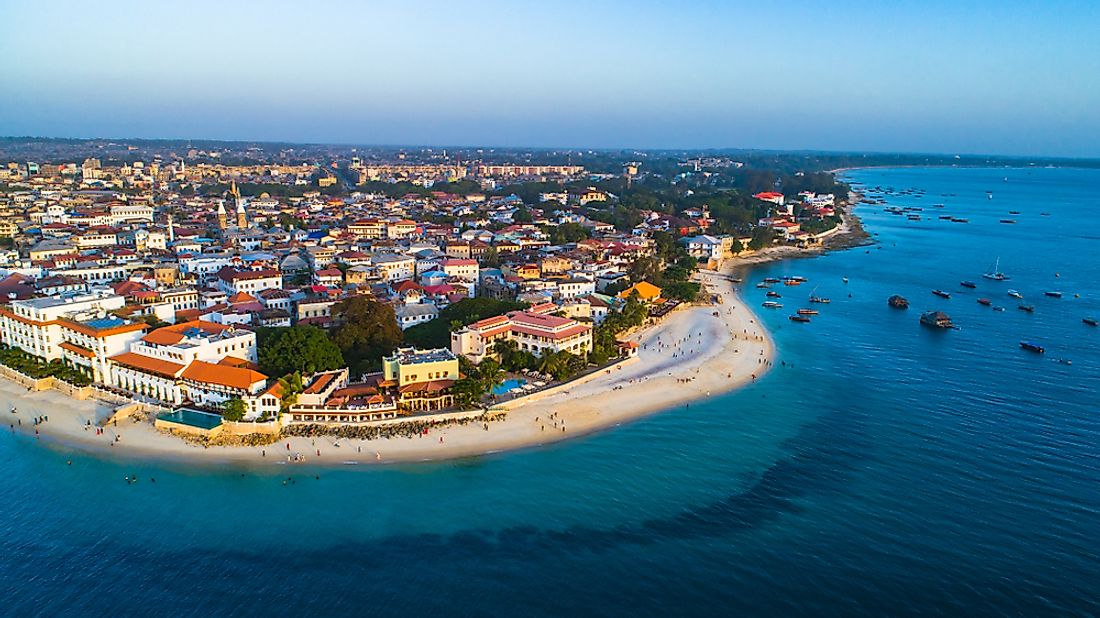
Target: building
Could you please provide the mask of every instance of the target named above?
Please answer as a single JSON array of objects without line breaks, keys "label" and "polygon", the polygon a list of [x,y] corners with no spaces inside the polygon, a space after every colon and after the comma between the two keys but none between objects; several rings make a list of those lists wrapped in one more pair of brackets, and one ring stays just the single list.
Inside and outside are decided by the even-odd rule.
[{"label": "building", "polygon": [[432,411],[451,407],[455,404],[450,389],[459,378],[459,365],[457,356],[450,350],[443,348],[428,350],[418,350],[414,348],[399,348],[393,355],[383,358],[383,372],[381,386],[396,390],[396,398],[399,408],[408,411]]},{"label": "building", "polygon": [[637,294],[638,299],[644,303],[653,303],[659,301],[662,293],[662,289],[645,281],[643,281],[633,285],[619,293],[618,297],[624,300],[629,299],[632,295]]},{"label": "building", "polygon": [[515,341],[519,350],[527,351],[539,356],[549,352],[565,351],[574,354],[584,354],[592,349],[592,326],[572,319],[542,313],[540,307],[533,307],[527,311],[517,311],[479,321],[451,333],[451,349],[455,354],[464,356],[476,364],[488,357],[494,356],[493,346],[497,341],[506,340]]},{"label": "building", "polygon": [[235,294],[243,292],[254,295],[269,289],[281,289],[283,285],[283,278],[279,271],[273,270],[258,270],[242,271],[229,267],[225,267],[218,271],[218,286],[227,294]]}]

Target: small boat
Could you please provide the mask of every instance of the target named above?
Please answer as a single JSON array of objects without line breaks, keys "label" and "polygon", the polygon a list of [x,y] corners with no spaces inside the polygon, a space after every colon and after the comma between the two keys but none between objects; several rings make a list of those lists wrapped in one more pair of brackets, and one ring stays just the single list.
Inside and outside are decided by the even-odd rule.
[{"label": "small boat", "polygon": [[1013,210],[1008,212],[1011,215],[1017,215],[1021,214],[1020,211]]},{"label": "small boat", "polygon": [[1051,216],[1051,214],[1047,212],[1043,212],[1039,214],[1042,216]]},{"label": "small boat", "polygon": [[802,285],[803,281],[797,279],[789,278],[783,281],[784,285],[793,286]]},{"label": "small boat", "polygon": [[993,311],[1002,312],[1006,311],[1005,310],[1005,307],[1001,306],[995,306],[994,308],[993,306]]},{"label": "small boat", "polygon": [[771,286],[767,283],[762,282],[757,284],[756,283],[756,287],[762,289],[766,289],[770,287]]},{"label": "small boat", "polygon": [[980,304],[984,306],[991,306],[991,300],[986,298],[980,298],[976,301]]},{"label": "small boat", "polygon": [[1100,319],[1090,317],[1082,318],[1082,322],[1087,325],[1094,326],[1100,326]]},{"label": "small boat", "polygon": [[1040,345],[1025,341],[1020,341],[1020,347],[1026,350],[1037,353],[1041,354],[1045,353],[1044,347]]},{"label": "small boat", "polygon": [[849,281],[850,280],[846,277],[843,277],[845,278],[842,278],[843,283],[847,284]]},{"label": "small boat", "polygon": [[968,223],[968,219],[964,218],[953,217],[950,221],[957,223]]},{"label": "small boat", "polygon": [[762,305],[762,307],[771,309],[782,308],[783,305],[780,303],[772,301],[765,301]]},{"label": "small boat", "polygon": [[969,288],[973,289],[977,287],[976,283],[975,283],[971,281],[963,281],[959,283],[963,287]]},{"label": "small boat", "polygon": [[929,311],[921,315],[920,320],[921,325],[944,329],[953,328],[954,326],[950,318],[946,313],[939,311]]},{"label": "small boat", "polygon": [[942,215],[938,217],[940,218],[938,219],[945,220],[951,220],[954,218],[950,215]]},{"label": "small boat", "polygon": [[990,271],[983,274],[983,278],[998,281],[1004,281],[1009,279],[1009,277],[999,270],[999,258],[997,258],[993,267]]},{"label": "small boat", "polygon": [[1018,309],[1029,313],[1033,313],[1035,309],[1033,305],[1022,304],[1018,306]]},{"label": "small boat", "polygon": [[1044,292],[1044,294],[1049,297],[1056,298],[1062,298],[1063,294],[1059,291],[1048,291]]},{"label": "small boat", "polygon": [[1017,291],[1015,290],[1010,290],[1006,293],[1010,296],[1019,299],[1023,300],[1023,295]]},{"label": "small boat", "polygon": [[938,290],[933,290],[932,293],[937,296],[946,299],[950,299],[951,295],[949,293],[936,289]]},{"label": "small boat", "polygon": [[803,315],[793,315],[789,316],[789,320],[801,323],[807,323],[811,322],[811,318],[807,316]]},{"label": "small boat", "polygon": [[766,293],[766,296],[770,298],[780,298],[781,294],[775,291],[770,291]]},{"label": "small boat", "polygon": [[809,296],[809,302],[813,303],[824,304],[828,304],[832,301],[828,298],[824,297],[813,296]]},{"label": "small boat", "polygon": [[888,298],[888,305],[893,308],[898,309],[906,309],[909,307],[909,303],[907,299],[902,296],[898,295],[894,295]]},{"label": "small boat", "polygon": [[779,283],[781,279],[773,277],[768,277],[763,279],[764,284],[765,283]]},{"label": "small boat", "polygon": [[1072,365],[1072,360],[1068,359],[1057,359],[1058,364],[1068,365]]},{"label": "small boat", "polygon": [[1012,219],[1003,219],[999,221],[1001,222],[999,223],[1006,224],[1016,224],[1016,220]]},{"label": "small boat", "polygon": [[808,308],[801,308],[797,310],[797,314],[800,315],[809,316],[818,315],[819,311],[814,309]]},{"label": "small boat", "polygon": [[917,214],[911,214],[907,216],[907,219],[913,221],[919,221],[921,220],[921,216]]}]

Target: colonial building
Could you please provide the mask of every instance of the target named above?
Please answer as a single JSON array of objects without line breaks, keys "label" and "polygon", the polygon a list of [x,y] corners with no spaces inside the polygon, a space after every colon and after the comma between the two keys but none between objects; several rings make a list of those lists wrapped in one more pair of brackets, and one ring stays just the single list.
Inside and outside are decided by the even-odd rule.
[{"label": "colonial building", "polygon": [[478,321],[451,334],[451,349],[455,354],[464,356],[476,364],[493,355],[493,345],[500,340],[516,341],[518,349],[540,355],[550,352],[565,351],[579,355],[592,350],[592,326],[572,319],[539,312],[539,308],[533,307],[528,311],[518,311]]}]

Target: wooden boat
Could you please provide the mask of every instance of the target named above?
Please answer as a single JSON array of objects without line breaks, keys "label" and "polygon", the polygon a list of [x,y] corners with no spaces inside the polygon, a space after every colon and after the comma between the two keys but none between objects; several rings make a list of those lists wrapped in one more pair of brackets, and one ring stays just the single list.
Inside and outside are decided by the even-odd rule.
[{"label": "wooden boat", "polygon": [[1049,297],[1056,298],[1062,298],[1063,294],[1059,291],[1048,291],[1044,292],[1044,294]]},{"label": "wooden boat", "polygon": [[951,295],[949,293],[936,289],[938,290],[933,290],[932,293],[937,296],[946,299],[950,299]]},{"label": "wooden boat", "polygon": [[976,301],[980,304],[984,306],[991,306],[991,300],[986,298],[980,298]]},{"label": "wooden boat", "polygon": [[909,303],[907,299],[902,296],[898,295],[893,295],[888,298],[888,305],[893,308],[898,309],[906,309],[909,307]]},{"label": "wooden boat", "polygon": [[790,321],[802,323],[807,323],[811,322],[811,318],[807,316],[801,315],[792,315],[788,317]]},{"label": "wooden boat", "polygon": [[963,281],[959,283],[963,287],[974,289],[978,286],[973,282],[971,281]]},{"label": "wooden boat", "polygon": [[781,298],[781,294],[775,291],[770,291],[766,293],[766,296],[770,298]]},{"label": "wooden boat", "polygon": [[931,327],[945,329],[955,327],[949,316],[946,313],[938,311],[929,311],[921,315],[920,322],[923,325]]},{"label": "wooden boat", "polygon": [[1040,354],[1046,353],[1044,347],[1040,345],[1025,341],[1020,341],[1020,347],[1026,350]]},{"label": "wooden boat", "polygon": [[808,308],[801,308],[797,310],[797,314],[800,315],[809,316],[818,315],[819,311],[814,309]]},{"label": "wooden boat", "polygon": [[1022,304],[1018,306],[1018,309],[1029,313],[1033,313],[1035,309],[1033,305],[1030,305]]},{"label": "wooden boat", "polygon": [[1081,319],[1084,324],[1096,327],[1096,326],[1100,326],[1100,319],[1089,317]]}]

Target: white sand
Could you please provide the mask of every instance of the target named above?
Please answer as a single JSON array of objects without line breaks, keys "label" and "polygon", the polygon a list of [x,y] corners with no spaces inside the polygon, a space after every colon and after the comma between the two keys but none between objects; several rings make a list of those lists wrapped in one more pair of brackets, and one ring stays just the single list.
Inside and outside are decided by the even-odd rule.
[{"label": "white sand", "polygon": [[[288,454],[302,454],[305,464],[338,465],[348,462],[379,463],[438,460],[534,446],[581,435],[664,410],[672,411],[696,401],[724,393],[761,376],[769,368],[774,351],[772,341],[753,313],[732,290],[730,283],[715,273],[702,272],[702,278],[712,292],[723,294],[723,305],[696,306],[675,311],[658,324],[632,336],[642,345],[638,360],[579,385],[512,409],[502,421],[489,422],[487,431],[481,423],[437,429],[423,437],[378,439],[361,441],[320,437],[315,439],[294,437],[263,447],[216,447],[204,448],[156,431],[149,422],[125,421],[97,436],[93,428],[85,429],[86,421],[105,418],[111,410],[104,404],[92,401],[75,401],[54,390],[33,393],[5,379],[0,379],[0,416],[4,425],[23,422],[13,430],[34,434],[33,417],[48,415],[50,420],[38,426],[39,440],[62,447],[111,456],[183,461],[204,464],[246,463],[251,464],[285,464]],[[13,402],[18,408],[17,415],[7,412]]]}]

